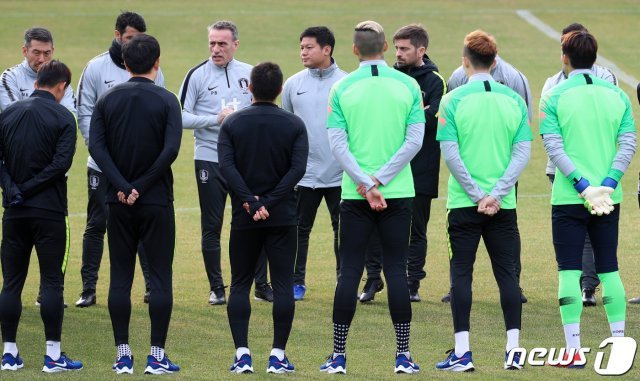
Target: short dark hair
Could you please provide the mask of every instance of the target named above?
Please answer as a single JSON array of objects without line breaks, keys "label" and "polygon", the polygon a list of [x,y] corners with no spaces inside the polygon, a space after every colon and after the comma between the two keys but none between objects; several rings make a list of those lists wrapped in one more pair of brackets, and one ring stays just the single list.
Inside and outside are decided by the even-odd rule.
[{"label": "short dark hair", "polygon": [[226,20],[221,20],[212,24],[208,27],[208,31],[210,32],[215,29],[216,30],[228,30],[231,32],[232,36],[232,40],[234,41],[238,40],[238,31],[237,27],[233,22]]},{"label": "short dark hair", "polygon": [[562,35],[564,35],[570,32],[575,31],[587,31],[588,33],[588,29],[582,24],[578,23],[572,23],[562,29]]},{"label": "short dark hair", "polygon": [[409,24],[397,30],[393,37],[393,41],[399,40],[408,39],[412,45],[416,48],[424,47],[425,49],[428,48],[429,40],[428,34],[424,27],[418,24]]},{"label": "short dark hair", "polygon": [[335,45],[335,38],[333,32],[328,28],[324,26],[314,26],[306,29],[301,33],[300,37],[300,41],[306,37],[310,37],[315,38],[318,44],[323,48],[327,45],[331,47],[330,56],[332,55]]},{"label": "short dark hair", "polygon": [[354,33],[353,41],[361,56],[367,57],[383,53],[385,38],[384,30],[380,24],[370,20],[361,22],[356,27]]},{"label": "short dark hair", "polygon": [[36,80],[38,87],[52,88],[62,82],[66,83],[64,88],[68,87],[71,82],[71,71],[65,64],[57,60],[52,60],[41,65],[38,70]]},{"label": "short dark hair", "polygon": [[122,54],[124,62],[133,74],[144,74],[149,73],[160,56],[160,46],[158,42],[153,36],[145,34],[138,34],[122,46]]},{"label": "short dark hair", "polygon": [[281,91],[283,82],[283,74],[280,68],[276,63],[270,62],[262,62],[253,67],[250,77],[252,92],[254,99],[262,101],[274,101]]},{"label": "short dark hair", "polygon": [[490,68],[494,61],[497,54],[497,45],[495,39],[487,33],[481,30],[475,30],[465,36],[464,43],[463,55],[468,58],[473,66],[477,68],[481,68],[485,69]]},{"label": "short dark hair", "polygon": [[562,51],[569,59],[571,66],[575,69],[590,69],[594,64],[596,60],[598,47],[595,37],[585,30],[583,30],[570,32],[562,37]]},{"label": "short dark hair", "polygon": [[29,48],[32,40],[35,40],[46,43],[49,42],[53,45],[53,39],[52,35],[50,31],[44,28],[40,27],[33,27],[25,31],[24,38],[24,46]]},{"label": "short dark hair", "polygon": [[116,21],[115,28],[120,34],[123,34],[128,26],[133,28],[142,33],[146,32],[146,24],[144,18],[140,15],[136,13],[127,11],[122,11],[122,13],[118,16]]}]

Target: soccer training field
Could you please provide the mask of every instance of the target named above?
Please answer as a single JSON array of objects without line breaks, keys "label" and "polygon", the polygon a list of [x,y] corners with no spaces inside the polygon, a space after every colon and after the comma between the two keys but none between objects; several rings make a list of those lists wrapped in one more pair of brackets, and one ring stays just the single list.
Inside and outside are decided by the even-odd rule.
[{"label": "soccer training field", "polygon": [[[55,57],[70,65],[74,90],[86,62],[110,47],[116,17],[122,9],[143,14],[149,31],[162,44],[161,65],[168,89],[177,93],[187,71],[209,57],[206,26],[219,19],[230,19],[238,25],[240,45],[235,58],[253,64],[269,60],[280,64],[286,78],[300,70],[298,34],[309,25],[327,25],[336,34],[335,60],[345,72],[358,67],[351,49],[352,28],[360,21],[373,19],[383,24],[391,50],[384,56],[390,65],[395,61],[391,38],[396,28],[417,21],[427,28],[430,38],[428,53],[446,79],[461,63],[463,37],[478,27],[496,36],[500,56],[527,75],[533,95],[534,117],[531,127],[535,137],[531,161],[519,181],[519,225],[522,242],[522,286],[529,302],[523,306],[521,347],[564,347],[564,337],[558,308],[556,263],[551,239],[550,190],[544,170],[547,159],[538,132],[537,105],[545,79],[561,70],[559,42],[528,22],[534,18],[557,32],[574,21],[586,25],[599,41],[599,53],[617,66],[614,70],[631,99],[636,120],[640,115],[635,89],[640,73],[638,54],[640,3],[636,0],[596,1],[505,0],[487,1],[305,1],[287,0],[243,1],[195,0],[173,1],[16,1],[0,0],[0,70],[20,63],[23,32],[31,26],[44,26],[54,33]],[[592,368],[600,342],[610,335],[602,303],[602,291],[597,292],[597,306],[582,311],[582,346],[593,348],[583,371],[529,366],[517,373],[502,370],[505,336],[498,291],[484,247],[480,249],[475,267],[473,307],[471,317],[471,344],[477,372],[461,375],[435,371],[435,363],[445,358],[444,352],[454,346],[450,305],[439,302],[449,287],[445,225],[447,169],[441,162],[440,198],[433,201],[428,233],[427,278],[420,284],[421,303],[413,303],[411,352],[422,369],[418,379],[531,380],[579,380],[600,378]],[[185,130],[180,154],[173,166],[177,236],[174,270],[174,306],[166,352],[183,370],[173,378],[189,380],[231,379],[228,369],[233,360],[234,348],[224,307],[208,305],[209,290],[200,249],[200,219],[193,161],[193,135]],[[38,306],[34,306],[39,284],[37,258],[32,254],[31,270],[23,294],[23,312],[17,340],[26,367],[19,372],[2,372],[0,379],[115,379],[111,367],[116,354],[107,306],[109,263],[106,243],[98,287],[98,305],[84,310],[72,307],[82,289],[80,270],[87,201],[86,172],[87,147],[78,133],[77,150],[68,183],[71,252],[66,275],[65,301],[71,305],[65,311],[62,350],[85,363],[84,369],[74,374],[46,376],[41,373],[44,339]],[[296,303],[296,316],[286,353],[296,368],[295,379],[334,379],[317,370],[332,349],[332,308],[335,277],[331,227],[325,206],[320,208],[310,243],[306,299]],[[349,367],[347,379],[393,379],[395,340],[384,291],[371,304],[358,306],[347,344]],[[618,259],[628,298],[640,295],[640,213],[636,196],[640,155],[636,156],[622,181],[625,200],[622,205]],[[142,301],[144,283],[138,269],[132,293],[131,346],[137,361],[133,379],[141,378],[149,348],[149,321],[147,307]],[[251,378],[264,378],[272,337],[271,304],[253,301],[249,340],[256,372]],[[627,335],[640,340],[640,305],[627,305]],[[228,208],[222,238],[223,275],[226,285],[230,282],[228,247],[230,212]],[[622,378],[640,380],[638,365]]]}]

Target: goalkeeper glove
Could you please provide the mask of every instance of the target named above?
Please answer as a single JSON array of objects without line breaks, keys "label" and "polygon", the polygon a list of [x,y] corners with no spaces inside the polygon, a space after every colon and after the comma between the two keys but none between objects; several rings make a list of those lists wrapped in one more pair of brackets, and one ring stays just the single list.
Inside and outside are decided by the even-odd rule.
[{"label": "goalkeeper glove", "polygon": [[604,214],[609,214],[613,209],[613,201],[610,196],[613,192],[613,188],[605,186],[594,187],[592,186],[587,186],[580,194],[581,197],[585,199],[584,205],[591,214],[600,216]]}]

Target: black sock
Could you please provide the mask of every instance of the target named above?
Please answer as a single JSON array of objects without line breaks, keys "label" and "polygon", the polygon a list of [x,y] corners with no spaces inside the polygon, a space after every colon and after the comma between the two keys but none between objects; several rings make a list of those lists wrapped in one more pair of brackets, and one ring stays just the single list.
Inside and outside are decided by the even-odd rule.
[{"label": "black sock", "polygon": [[396,335],[397,349],[397,353],[409,352],[409,348],[410,328],[411,322],[407,322],[405,323],[394,323],[394,327]]}]

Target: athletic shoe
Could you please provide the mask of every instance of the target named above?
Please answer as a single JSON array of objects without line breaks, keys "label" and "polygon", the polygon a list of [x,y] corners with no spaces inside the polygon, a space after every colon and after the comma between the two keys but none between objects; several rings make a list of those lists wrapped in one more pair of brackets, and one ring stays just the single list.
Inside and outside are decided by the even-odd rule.
[{"label": "athletic shoe", "polygon": [[143,297],[143,301],[145,304],[149,304],[150,292],[148,289],[147,292],[146,290]]},{"label": "athletic shoe", "polygon": [[147,360],[147,364],[144,373],[147,374],[169,374],[176,373],[180,371],[180,367],[170,361],[166,353],[164,357],[160,362],[152,355],[148,355]]},{"label": "athletic shoe", "polygon": [[520,365],[521,359],[522,352],[515,352],[512,361],[509,362],[509,352],[505,352],[504,369],[507,370],[519,370],[523,368],[524,364],[524,362]]},{"label": "athletic shoe", "polygon": [[441,299],[441,302],[446,303],[450,303],[451,298],[451,294],[449,291],[448,293],[444,295]]},{"label": "athletic shoe", "polygon": [[96,295],[95,291],[87,291],[89,292],[85,292],[81,293],[80,297],[76,303],[75,304],[76,307],[83,308],[89,307],[96,304]]},{"label": "athletic shoe", "polygon": [[384,288],[384,282],[380,279],[372,279],[368,278],[366,282],[359,299],[363,303],[370,302],[374,300],[375,294],[381,292]]},{"label": "athletic shoe", "polygon": [[456,357],[454,349],[450,349],[452,350],[447,351],[448,355],[445,360],[436,364],[436,369],[445,371],[466,372],[474,371],[474,366],[472,362],[472,352],[468,351],[461,357]]},{"label": "athletic shoe", "polygon": [[420,367],[413,361],[412,357],[407,358],[404,354],[398,354],[396,357],[394,372],[397,373],[404,373],[408,374],[417,373],[420,371]]},{"label": "athletic shoe", "polygon": [[640,304],[640,297],[634,297],[636,298],[632,298],[628,300],[628,303],[633,304]]},{"label": "athletic shoe", "polygon": [[224,288],[220,288],[215,290],[210,291],[209,302],[210,305],[222,305],[226,304],[226,299],[225,292]]},{"label": "athletic shoe", "polygon": [[418,292],[419,287],[419,283],[417,282],[411,282],[408,284],[410,300],[412,302],[419,302],[422,300],[421,299]]},{"label": "athletic shoe", "polygon": [[74,361],[67,357],[65,353],[63,352],[58,360],[54,361],[47,355],[44,356],[44,365],[42,369],[43,372],[50,373],[61,372],[65,371],[82,370],[83,366],[82,362],[78,361]]},{"label": "athletic shoe", "polygon": [[240,359],[234,356],[234,364],[230,367],[230,371],[236,373],[253,373],[254,371],[252,365],[252,360],[250,354],[243,354]]},{"label": "athletic shoe", "polygon": [[112,365],[112,370],[117,374],[121,374],[125,373],[129,374],[133,374],[133,356],[122,356],[117,358],[113,366]]},{"label": "athletic shoe", "polygon": [[346,374],[346,357],[343,355],[338,355],[334,358],[332,353],[327,359],[325,363],[320,366],[320,372],[326,372],[330,374],[335,374],[337,373]]},{"label": "athletic shoe", "polygon": [[291,373],[295,371],[295,367],[291,364],[286,356],[284,358],[281,362],[277,357],[273,355],[269,357],[267,373],[280,373],[278,374],[287,373]]},{"label": "athletic shoe", "polygon": [[588,307],[592,306],[596,306],[595,290],[596,289],[587,287],[582,289],[582,298],[583,306]]},{"label": "athletic shoe", "polygon": [[7,370],[16,371],[19,369],[23,368],[24,364],[22,359],[18,353],[15,357],[11,353],[6,353],[2,355],[2,360],[0,370]]},{"label": "athletic shoe", "polygon": [[298,301],[303,300],[306,292],[306,286],[303,284],[297,284],[293,286],[293,288],[294,300]]},{"label": "athletic shoe", "polygon": [[254,299],[257,300],[265,301],[273,303],[273,291],[269,283],[263,283],[265,284],[256,285],[254,293]]},{"label": "athletic shoe", "polygon": [[[581,358],[580,352],[576,351],[572,360],[571,361],[567,361],[569,357],[569,353],[567,352],[564,354],[562,362],[566,365],[562,365],[561,363],[554,365],[548,363],[545,363],[545,365],[557,367],[562,368],[568,368],[581,369],[585,367],[586,363],[585,359]],[[579,361],[582,360],[583,364],[579,365],[575,364],[576,361]]]},{"label": "athletic shoe", "polygon": [[[42,295],[38,294],[35,304],[35,306],[40,307],[41,305],[41,296]],[[68,305],[63,299],[63,307],[66,308],[68,307]]]},{"label": "athletic shoe", "polygon": [[524,289],[520,288],[520,294],[521,302],[522,304],[526,304],[528,301],[527,297],[524,295],[523,290]]}]

